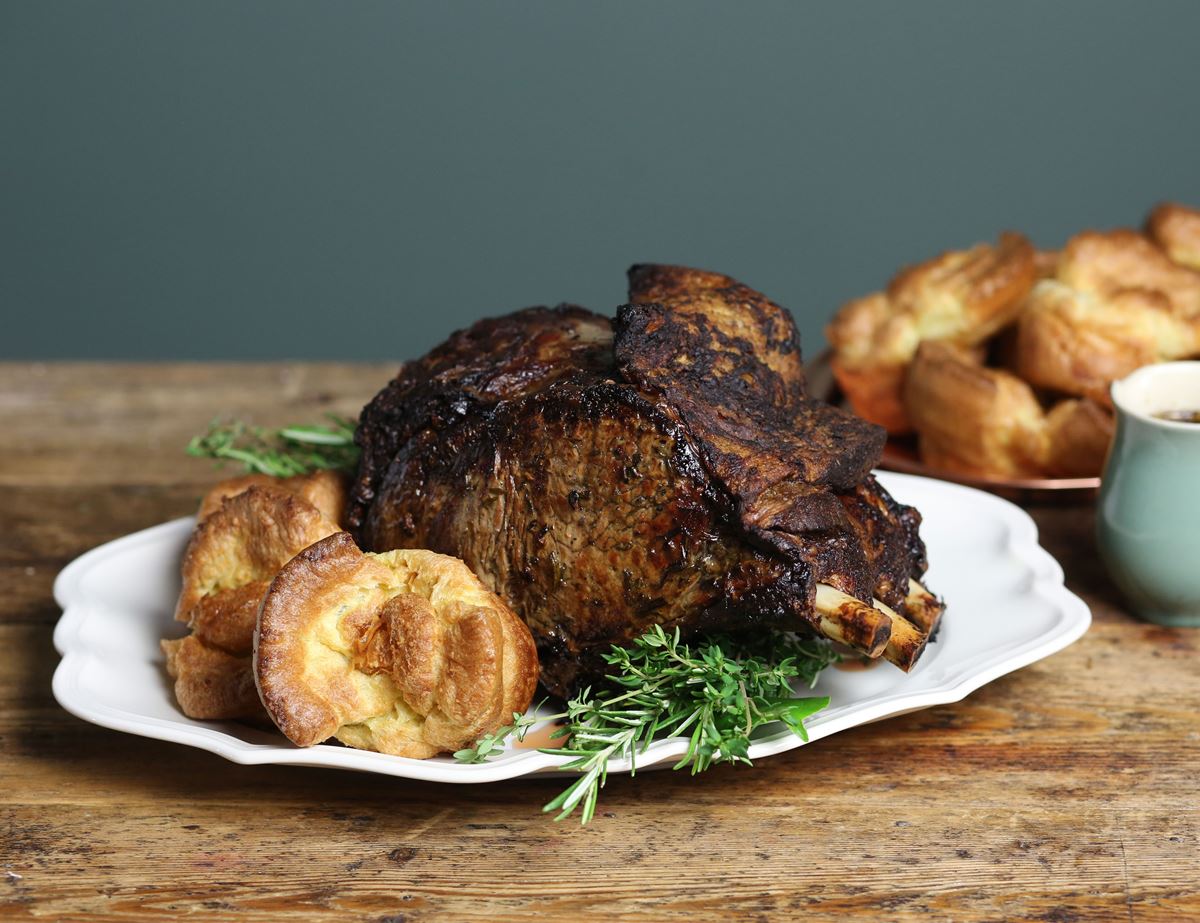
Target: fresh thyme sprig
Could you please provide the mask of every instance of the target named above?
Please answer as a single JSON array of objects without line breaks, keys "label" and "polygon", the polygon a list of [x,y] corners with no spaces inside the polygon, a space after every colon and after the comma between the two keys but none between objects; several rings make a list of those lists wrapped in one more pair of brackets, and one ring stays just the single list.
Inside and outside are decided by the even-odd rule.
[{"label": "fresh thyme sprig", "polygon": [[536,715],[544,700],[525,714],[514,711],[512,723],[501,727],[495,731],[478,739],[473,747],[458,750],[453,755],[455,759],[467,763],[484,763],[490,755],[504,749],[506,743],[510,737],[521,742],[531,727],[545,721],[565,718],[566,714],[547,716]]},{"label": "fresh thyme sprig", "polygon": [[579,808],[584,825],[592,819],[611,760],[626,758],[635,773],[637,757],[656,739],[686,737],[689,747],[674,769],[689,768],[694,775],[719,762],[748,763],[752,733],[761,726],[778,720],[807,742],[804,720],[828,704],[828,697],[793,697],[793,682],[812,686],[823,669],[839,657],[826,643],[774,632],[758,639],[711,638],[692,647],[682,642],[678,630],[668,634],[659,625],[627,647],[616,647],[604,657],[612,670],[598,690],[587,689],[567,703],[567,712],[551,718],[514,715],[513,723],[480,740],[474,747],[455,754],[461,761],[480,762],[502,747],[507,736],[523,737],[529,727],[542,721],[565,718],[566,724],[552,736],[566,739],[563,748],[543,751],[573,757],[560,768],[581,772],[580,777],[542,809],[563,819]]},{"label": "fresh thyme sprig", "polygon": [[353,420],[328,414],[328,425],[291,426],[273,430],[250,426],[239,421],[224,423],[218,420],[211,422],[206,433],[191,440],[185,450],[191,456],[241,463],[247,471],[282,477],[304,474],[323,469],[353,472],[357,464],[360,450],[353,442],[355,424]]}]

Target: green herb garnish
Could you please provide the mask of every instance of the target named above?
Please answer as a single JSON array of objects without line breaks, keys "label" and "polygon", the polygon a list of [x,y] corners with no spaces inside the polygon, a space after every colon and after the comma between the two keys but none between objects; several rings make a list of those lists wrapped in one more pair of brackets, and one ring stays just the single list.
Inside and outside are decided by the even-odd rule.
[{"label": "green herb garnish", "polygon": [[543,721],[565,718],[565,714],[547,717],[535,715],[544,703],[544,700],[525,714],[514,712],[512,716],[512,723],[501,727],[495,731],[478,739],[474,747],[458,750],[453,754],[455,759],[467,763],[484,763],[490,755],[504,749],[506,741],[512,736],[518,741],[523,740],[529,729]]},{"label": "green herb garnish", "polygon": [[213,421],[204,435],[194,437],[185,449],[191,456],[241,463],[247,471],[282,477],[306,474],[316,470],[329,469],[352,473],[357,465],[360,451],[353,441],[355,424],[353,420],[328,414],[329,425],[291,426],[273,430],[250,426],[241,422],[222,423],[218,420]]},{"label": "green herb garnish", "polygon": [[502,748],[505,738],[516,733],[519,740],[532,725],[548,720],[566,720],[554,738],[567,738],[562,748],[542,751],[574,757],[560,768],[579,771],[581,776],[543,808],[561,820],[580,808],[582,824],[591,820],[612,759],[628,758],[635,773],[636,759],[656,738],[686,737],[689,748],[673,769],[690,768],[693,775],[719,762],[750,763],[748,752],[754,730],[778,720],[807,742],[803,720],[828,705],[828,697],[794,698],[792,687],[794,680],[812,686],[823,669],[839,657],[826,643],[775,632],[756,640],[725,637],[708,639],[693,647],[681,642],[678,630],[668,634],[658,625],[627,648],[615,647],[604,659],[614,669],[596,691],[589,689],[569,701],[564,714],[546,717],[513,716],[513,722],[454,755],[465,762],[480,762]]}]

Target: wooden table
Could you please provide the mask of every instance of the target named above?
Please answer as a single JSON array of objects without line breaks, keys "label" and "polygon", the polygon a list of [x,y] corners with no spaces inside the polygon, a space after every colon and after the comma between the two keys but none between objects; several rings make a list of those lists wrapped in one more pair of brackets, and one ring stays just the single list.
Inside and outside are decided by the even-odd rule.
[{"label": "wooden table", "polygon": [[745,768],[718,767],[698,779],[668,772],[611,778],[594,825],[555,824],[538,810],[562,783],[546,780],[454,787],[327,770],[237,766],[209,753],[96,728],[61,711],[51,696],[54,575],[69,559],[112,538],[192,511],[205,486],[219,476],[207,463],[182,456],[185,440],[217,413],[247,415],[264,424],[307,421],[327,410],[354,413],[390,375],[387,366],[0,364],[0,729],[0,919],[79,918],[94,915],[133,920],[192,913],[239,920],[580,918],[765,919],[795,914],[813,922],[858,914],[871,919],[1176,920],[1200,915],[1200,632],[1149,627],[1130,618],[1097,563],[1087,507],[1034,508],[1047,547],[1065,566],[1069,585],[1091,605],[1096,621],[1085,639],[1054,657],[992,683],[962,702],[867,726]]}]

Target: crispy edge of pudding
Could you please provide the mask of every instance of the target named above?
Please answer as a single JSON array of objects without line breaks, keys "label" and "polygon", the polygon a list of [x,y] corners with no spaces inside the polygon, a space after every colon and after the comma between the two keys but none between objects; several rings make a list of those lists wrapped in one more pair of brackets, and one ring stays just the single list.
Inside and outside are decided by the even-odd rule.
[{"label": "crispy edge of pudding", "polygon": [[226,500],[244,492],[251,487],[267,487],[287,491],[312,504],[331,522],[340,525],[344,522],[348,497],[348,487],[346,475],[330,470],[319,470],[311,473],[282,478],[260,473],[253,473],[223,480],[214,485],[204,497],[197,513],[197,520],[201,522],[217,511]]}]

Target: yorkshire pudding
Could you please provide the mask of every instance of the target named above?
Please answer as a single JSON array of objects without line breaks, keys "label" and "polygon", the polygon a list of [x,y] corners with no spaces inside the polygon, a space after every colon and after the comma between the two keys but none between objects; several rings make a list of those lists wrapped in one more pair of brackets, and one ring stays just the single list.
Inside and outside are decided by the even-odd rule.
[{"label": "yorkshire pudding", "polygon": [[167,659],[167,672],[173,680],[176,699],[184,715],[201,720],[248,720],[265,723],[265,715],[254,684],[250,654],[236,655],[206,643],[195,635],[190,634],[180,640],[162,640],[161,645]]},{"label": "yorkshire pudding", "polygon": [[1035,386],[1089,398],[1110,407],[1109,384],[1146,364],[1189,357],[1200,353],[1200,274],[1176,264],[1145,237],[1127,229],[1108,232],[1085,232],[1069,241],[1060,258],[1055,278],[1040,281],[1030,294],[1017,327],[1016,372]]},{"label": "yorkshire pudding", "polygon": [[937,340],[968,346],[978,345],[1015,318],[1039,271],[1034,249],[1023,235],[1005,231],[995,245],[981,243],[967,250],[947,252],[922,264],[900,271],[885,290],[845,304],[825,331],[834,351],[831,369],[856,413],[898,434],[912,429],[902,396],[906,370],[922,341]]},{"label": "yorkshire pudding", "polygon": [[1146,226],[1147,233],[1167,254],[1174,262],[1200,272],[1200,210],[1173,203],[1162,203],[1148,215]]},{"label": "yorkshire pudding", "polygon": [[262,701],[275,724],[295,745],[309,746],[333,737],[350,746],[413,758],[425,758],[464,747],[528,709],[538,678],[538,658],[529,628],[458,559],[417,549],[364,555],[348,533],[336,533],[301,552],[278,573],[262,603],[254,652],[255,676]]},{"label": "yorkshire pudding", "polygon": [[317,507],[286,489],[256,485],[224,500],[218,509],[198,524],[186,550],[182,570],[182,587],[175,618],[188,624],[203,641],[233,653],[250,653],[258,604],[278,570],[302,549],[339,530]]},{"label": "yorkshire pudding", "polygon": [[254,689],[250,661],[258,605],[277,571],[301,549],[338,530],[338,525],[304,496],[310,496],[331,513],[340,513],[346,493],[339,476],[329,474],[280,480],[255,475],[219,483],[202,502],[197,525],[184,556],[182,589],[175,616],[189,625],[193,633],[184,639],[162,641],[169,675],[175,680],[175,696],[186,716],[199,719],[224,719],[264,717]]},{"label": "yorkshire pudding", "polygon": [[1112,416],[1091,400],[1063,400],[1046,412],[1028,384],[1007,371],[985,367],[973,353],[946,343],[923,343],[909,370],[905,391],[906,405],[918,434],[921,457],[932,467],[962,473],[1015,477],[1089,477],[1099,473],[1113,429]]}]

